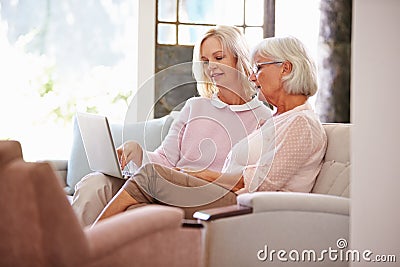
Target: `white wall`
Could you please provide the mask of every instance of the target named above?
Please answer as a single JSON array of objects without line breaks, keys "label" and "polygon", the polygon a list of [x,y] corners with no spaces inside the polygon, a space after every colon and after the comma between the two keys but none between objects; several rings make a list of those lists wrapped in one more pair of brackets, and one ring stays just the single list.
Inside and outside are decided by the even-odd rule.
[{"label": "white wall", "polygon": [[[400,34],[400,0],[353,0],[353,14],[352,69],[351,119],[354,124],[354,128],[352,132],[352,151],[351,228],[351,248],[362,250],[369,249],[375,254],[397,254],[397,264],[381,264],[385,266],[398,266],[400,262],[400,118]],[[351,266],[365,266],[366,262],[359,262]]]},{"label": "white wall", "polygon": [[136,94],[129,107],[127,116],[127,120],[132,121],[143,121],[150,118],[153,118],[153,113],[152,111],[155,97],[153,76],[154,78],[155,64],[155,28],[156,0],[138,0],[137,3],[136,25],[132,25],[132,27],[136,27],[137,31],[134,33],[138,36],[135,37],[138,42],[135,51],[135,56],[137,59],[137,68],[132,75],[135,75],[137,79],[136,90]]}]

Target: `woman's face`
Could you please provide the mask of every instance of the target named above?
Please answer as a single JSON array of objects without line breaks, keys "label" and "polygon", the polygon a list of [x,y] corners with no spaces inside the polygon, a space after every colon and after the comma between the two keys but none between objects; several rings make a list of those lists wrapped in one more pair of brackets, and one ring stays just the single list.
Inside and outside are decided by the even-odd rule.
[{"label": "woman's face", "polygon": [[219,88],[223,87],[232,90],[236,90],[234,85],[237,86],[239,78],[239,73],[236,68],[237,60],[232,53],[232,52],[224,48],[219,40],[215,37],[211,36],[204,40],[200,48],[200,53],[202,62],[203,62],[205,71],[208,76]]},{"label": "woman's face", "polygon": [[275,62],[270,58],[263,57],[259,56],[255,56],[254,59],[255,65],[258,65],[258,70],[255,74],[254,71],[250,77],[250,80],[253,81],[260,90],[263,95],[259,97],[263,100],[267,100],[267,102],[275,106],[278,99],[283,90],[282,84],[282,80],[283,72],[282,64],[271,64],[259,65],[260,63],[265,62]]}]

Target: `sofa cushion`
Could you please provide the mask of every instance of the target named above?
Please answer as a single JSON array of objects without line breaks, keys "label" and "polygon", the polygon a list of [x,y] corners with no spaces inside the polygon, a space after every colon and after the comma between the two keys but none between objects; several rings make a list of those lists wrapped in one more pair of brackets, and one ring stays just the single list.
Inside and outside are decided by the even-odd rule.
[{"label": "sofa cushion", "polygon": [[326,153],[323,162],[322,168],[318,176],[315,184],[312,190],[313,193],[327,194],[339,196],[349,197],[350,175],[350,134],[351,124],[335,123],[331,123],[329,124],[324,124],[324,128],[328,139],[328,143]]},{"label": "sofa cushion", "polygon": [[323,165],[317,180],[312,191],[314,193],[334,195],[338,196],[349,197],[349,191],[350,163],[346,163],[336,162],[333,160],[329,161],[324,161]]},{"label": "sofa cushion", "polygon": [[[143,146],[147,150],[152,151],[159,146],[166,135],[173,120],[171,116],[168,115],[161,118],[140,122],[127,124],[125,127],[123,124],[111,124],[110,126],[115,146],[117,147],[121,145],[123,141],[130,140],[135,140]],[[73,138],[70,155],[67,168],[68,170],[66,180],[66,185],[65,190],[67,194],[73,194],[76,183],[79,182],[82,177],[91,172],[87,159],[83,144],[82,139],[77,121],[75,116],[73,124]]]}]

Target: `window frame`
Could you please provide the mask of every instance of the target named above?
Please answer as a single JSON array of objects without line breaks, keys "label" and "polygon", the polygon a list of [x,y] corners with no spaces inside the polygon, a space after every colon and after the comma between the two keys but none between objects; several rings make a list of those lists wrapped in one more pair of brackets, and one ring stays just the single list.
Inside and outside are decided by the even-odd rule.
[{"label": "window frame", "polygon": [[[195,23],[181,22],[179,21],[180,3],[181,0],[174,0],[176,4],[176,14],[175,21],[167,21],[159,20],[159,13],[158,6],[159,0],[156,0],[155,29],[155,44],[158,45],[186,46],[193,46],[193,44],[179,44],[179,25],[196,26],[204,26],[209,27],[216,26],[216,24],[208,23]],[[264,0],[264,15],[263,24],[259,26],[247,25],[246,22],[246,2],[247,0],[243,0],[243,20],[242,24],[236,24],[236,26],[246,31],[246,28],[263,28],[263,38],[275,36],[275,0]],[[171,44],[159,43],[158,38],[158,28],[159,24],[175,25],[175,43]]]}]

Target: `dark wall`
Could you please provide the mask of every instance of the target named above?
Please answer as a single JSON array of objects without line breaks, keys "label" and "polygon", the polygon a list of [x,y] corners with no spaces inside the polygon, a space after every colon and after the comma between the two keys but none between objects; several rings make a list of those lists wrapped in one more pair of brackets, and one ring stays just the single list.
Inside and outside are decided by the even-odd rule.
[{"label": "dark wall", "polygon": [[320,115],[321,121],[326,122],[350,122],[350,80],[351,58],[351,35],[352,13],[352,0],[321,0],[320,8],[321,12],[320,30],[319,37],[319,60],[318,64],[319,70],[319,93],[316,104],[317,110]]},{"label": "dark wall", "polygon": [[156,45],[156,64],[155,94],[156,100],[155,111],[154,113],[156,118],[169,114],[173,110],[179,110],[187,99],[193,96],[197,95],[196,83],[192,75],[191,64],[192,61],[193,47],[191,46]]}]

